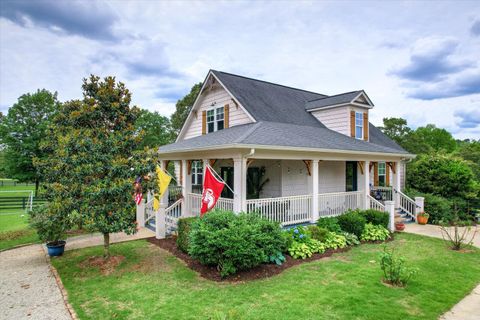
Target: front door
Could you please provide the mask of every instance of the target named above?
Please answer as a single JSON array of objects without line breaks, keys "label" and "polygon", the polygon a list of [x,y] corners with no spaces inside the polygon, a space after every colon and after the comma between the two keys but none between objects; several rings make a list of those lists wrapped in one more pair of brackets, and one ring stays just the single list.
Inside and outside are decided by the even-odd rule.
[{"label": "front door", "polygon": [[357,162],[355,161],[348,161],[350,162],[346,162],[346,190],[347,192],[352,191],[357,191]]},{"label": "front door", "polygon": [[[234,173],[233,167],[221,167],[221,177],[226,183],[229,187],[233,189]],[[222,191],[221,197],[225,198],[229,198],[231,199],[233,198],[233,194],[231,190],[229,188],[225,187],[224,187]]]}]

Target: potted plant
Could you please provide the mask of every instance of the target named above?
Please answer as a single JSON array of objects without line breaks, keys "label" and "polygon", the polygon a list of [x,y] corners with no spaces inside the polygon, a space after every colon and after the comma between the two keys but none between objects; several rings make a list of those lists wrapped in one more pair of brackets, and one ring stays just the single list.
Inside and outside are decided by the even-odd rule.
[{"label": "potted plant", "polygon": [[417,220],[418,224],[424,225],[427,224],[429,216],[429,214],[425,212],[421,212],[417,214]]},{"label": "potted plant", "polygon": [[64,241],[65,233],[69,226],[67,214],[58,214],[47,205],[41,207],[37,208],[30,212],[30,225],[35,228],[40,239],[46,243],[47,249],[49,256],[60,256],[63,254],[66,242]]},{"label": "potted plant", "polygon": [[402,222],[397,222],[396,221],[395,226],[396,231],[403,231],[405,228],[405,224]]}]

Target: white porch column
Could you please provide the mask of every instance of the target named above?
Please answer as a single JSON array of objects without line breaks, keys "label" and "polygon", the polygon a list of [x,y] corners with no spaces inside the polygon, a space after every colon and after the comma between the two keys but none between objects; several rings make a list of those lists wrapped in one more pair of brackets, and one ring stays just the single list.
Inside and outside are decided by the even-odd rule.
[{"label": "white porch column", "polygon": [[370,170],[369,165],[370,167],[370,161],[366,160],[368,161],[364,161],[364,172],[363,189],[365,193],[364,198],[364,207],[365,209],[369,209],[370,207],[370,200],[368,196],[370,195]]},{"label": "white porch column", "polygon": [[312,184],[311,188],[312,192],[312,217],[311,222],[314,223],[319,219],[319,204],[318,199],[319,199],[318,195],[319,191],[319,160],[312,160],[312,165],[311,170],[312,178],[311,180]]},{"label": "white porch column", "polygon": [[138,227],[142,228],[145,227],[145,199],[142,199],[141,203],[136,207],[136,220],[138,224]]},{"label": "white porch column", "polygon": [[190,202],[188,198],[188,194],[192,192],[191,187],[191,172],[189,175],[188,170],[188,161],[186,160],[181,160],[182,164],[182,195],[184,200],[183,205],[183,209],[182,216],[193,216],[190,206]]},{"label": "white porch column", "polygon": [[[395,171],[392,178],[393,179],[392,184],[393,189],[400,191],[400,174],[399,170],[400,170],[401,163],[401,161],[394,162]],[[400,207],[400,195],[399,193],[392,190],[392,200],[394,201],[396,209]]]},{"label": "white porch column", "polygon": [[246,159],[240,158],[233,158],[234,166],[234,194],[233,211],[237,213],[244,211],[246,211],[246,176],[247,170],[246,163]]},{"label": "white porch column", "polygon": [[[168,189],[160,199],[160,202],[159,209],[155,214],[155,223],[156,239],[162,239],[166,237],[166,228],[165,213],[168,203]],[[161,169],[166,170],[165,162],[161,160]]]},{"label": "white porch column", "polygon": [[395,212],[395,206],[394,201],[385,201],[385,211],[388,212],[389,216],[389,221],[388,228],[390,232],[394,232],[394,228]]}]

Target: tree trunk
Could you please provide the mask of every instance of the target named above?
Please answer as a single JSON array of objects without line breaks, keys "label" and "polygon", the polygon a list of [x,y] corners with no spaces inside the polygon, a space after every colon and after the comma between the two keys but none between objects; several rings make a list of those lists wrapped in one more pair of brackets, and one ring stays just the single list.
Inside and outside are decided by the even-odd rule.
[{"label": "tree trunk", "polygon": [[109,233],[105,233],[103,234],[104,240],[104,259],[108,259],[110,256],[109,248],[110,242]]},{"label": "tree trunk", "polygon": [[38,197],[39,181],[37,178],[35,181],[35,197]]}]

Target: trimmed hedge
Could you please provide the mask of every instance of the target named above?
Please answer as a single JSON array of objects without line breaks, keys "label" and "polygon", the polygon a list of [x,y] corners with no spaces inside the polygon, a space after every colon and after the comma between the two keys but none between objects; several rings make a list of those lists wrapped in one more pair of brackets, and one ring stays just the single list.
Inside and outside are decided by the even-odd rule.
[{"label": "trimmed hedge", "polygon": [[216,266],[222,277],[235,273],[240,270],[244,270],[249,269],[269,261],[269,257],[285,250],[285,238],[282,234],[282,229],[278,223],[266,220],[255,214],[242,213],[237,215],[232,212],[228,211],[215,210],[198,219],[192,223],[189,238],[189,245],[188,252],[191,257],[200,261],[201,264]]},{"label": "trimmed hedge", "polygon": [[346,232],[354,234],[360,238],[362,234],[365,227],[366,221],[365,217],[357,211],[347,211],[345,214],[338,216],[338,222],[342,230]]},{"label": "trimmed hedge", "polygon": [[198,219],[197,217],[191,217],[187,218],[182,218],[178,220],[178,234],[176,242],[178,248],[182,251],[186,253],[188,253],[189,243],[189,234],[191,230],[191,226],[194,221]]},{"label": "trimmed hedge", "polygon": [[359,212],[361,215],[365,217],[367,223],[370,223],[374,225],[380,225],[386,228],[388,228],[389,218],[389,214],[386,212],[384,212],[372,209],[367,209],[369,210],[364,210]]},{"label": "trimmed hedge", "polygon": [[321,228],[315,225],[311,225],[307,227],[307,230],[311,238],[317,240],[321,242],[325,242],[329,234],[329,230],[328,230],[325,228]]},{"label": "trimmed hedge", "polygon": [[329,231],[337,233],[341,233],[342,231],[339,224],[338,219],[337,217],[324,217],[326,218],[321,218],[317,221],[317,225],[318,227],[327,229]]}]

